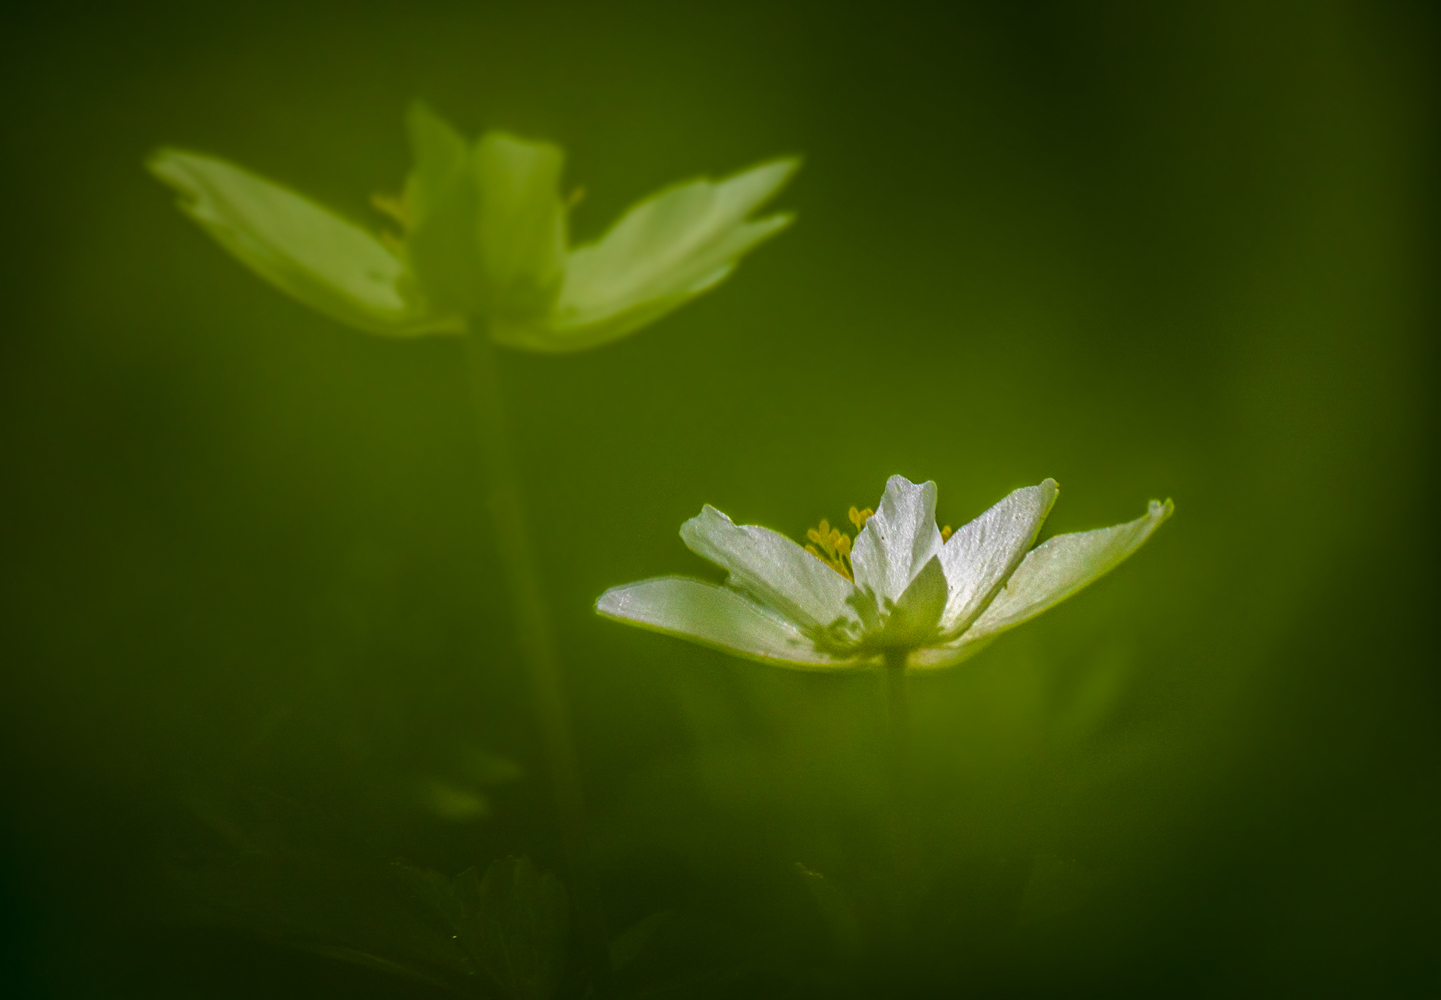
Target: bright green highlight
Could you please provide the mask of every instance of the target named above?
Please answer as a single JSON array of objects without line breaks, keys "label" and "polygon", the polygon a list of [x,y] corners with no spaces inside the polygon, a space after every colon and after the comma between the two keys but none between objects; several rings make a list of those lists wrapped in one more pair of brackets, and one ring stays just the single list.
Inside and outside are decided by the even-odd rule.
[{"label": "bright green highlight", "polygon": [[813,669],[857,667],[902,660],[915,669],[948,666],[964,660],[997,635],[1040,614],[1113,569],[1138,549],[1173,511],[1172,502],[1151,501],[1147,514],[1137,520],[1092,531],[1056,536],[1036,548],[1031,547],[1059,492],[1053,479],[1015,491],[961,529],[946,534],[935,523],[936,485],[892,476],[875,513],[859,520],[860,532],[848,550],[853,579],[831,561],[764,527],[737,525],[709,505],[680,529],[687,547],[728,571],[725,586],[681,577],[664,577],[612,588],[596,602],[598,614],[686,638],[745,657],[785,666]]},{"label": "bright green highlight", "polygon": [[391,336],[462,332],[480,320],[497,343],[538,352],[565,352],[597,346],[630,334],[725,280],[743,255],[791,224],[791,213],[749,217],[782,188],[799,165],[792,157],[771,161],[719,181],[700,179],[672,186],[633,205],[597,242],[571,248],[568,235],[569,201],[560,195],[565,153],[557,146],[491,130],[472,144],[421,103],[414,105],[406,120],[415,162],[398,199],[377,197],[374,204],[401,227],[401,237],[370,231],[299,194],[219,158],[173,149],[162,149],[149,160],[150,171],[181,194],[180,207],[251,270],[317,311],[361,330]]}]

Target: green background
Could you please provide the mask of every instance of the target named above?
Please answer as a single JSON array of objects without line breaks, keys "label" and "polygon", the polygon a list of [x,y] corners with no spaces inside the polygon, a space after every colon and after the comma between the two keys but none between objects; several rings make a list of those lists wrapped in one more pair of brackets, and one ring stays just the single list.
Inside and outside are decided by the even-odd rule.
[{"label": "green background", "polygon": [[[223,155],[365,219],[370,192],[396,190],[407,166],[403,108],[421,96],[468,133],[499,126],[566,146],[568,182],[587,189],[572,228],[591,238],[632,201],[671,181],[800,152],[806,167],[777,202],[800,220],[713,293],[623,343],[576,356],[503,356],[520,472],[569,678],[608,930],[664,909],[673,916],[617,994],[669,996],[1430,996],[1439,993],[1441,694],[1435,664],[1435,519],[1423,501],[1434,481],[1436,45],[1425,5],[1322,2],[1209,4],[266,3],[49,7],[6,18],[3,57],[4,336],[0,339],[3,559],[0,581],[0,982],[12,996],[444,996],[433,988],[289,947],[324,943],[405,957],[429,948],[390,867],[397,857],[450,873],[516,852],[562,868],[489,527],[457,341],[391,342],[342,329],[265,286],[202,236],[140,164],[162,142]],[[790,534],[876,500],[889,474],[938,481],[941,519],[959,525],[1015,487],[1055,476],[1063,490],[1047,531],[1081,530],[1140,516],[1149,497],[1175,497],[1177,516],[1115,575],[959,667],[913,684],[926,894],[904,934],[883,924],[874,676],[790,674],[600,620],[589,608],[605,587],[661,573],[712,574],[675,535],[703,503]],[[518,761],[526,776],[488,789],[489,817],[445,818],[418,791],[438,778],[462,787],[475,750]],[[823,873],[852,901],[859,937],[832,934],[796,863]]]}]

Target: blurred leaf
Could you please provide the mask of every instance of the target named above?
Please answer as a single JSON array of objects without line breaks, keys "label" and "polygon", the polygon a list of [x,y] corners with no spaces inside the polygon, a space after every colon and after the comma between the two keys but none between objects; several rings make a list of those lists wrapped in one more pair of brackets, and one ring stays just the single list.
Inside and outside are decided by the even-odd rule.
[{"label": "blurred leaf", "polygon": [[453,992],[464,993],[456,984],[433,975],[422,969],[363,951],[347,947],[315,942],[293,942],[288,942],[291,947],[325,957],[398,976],[415,980]]},{"label": "blurred leaf", "polygon": [[466,921],[461,932],[481,966],[513,1000],[546,1000],[553,995],[565,970],[569,924],[569,899],[563,883],[553,874],[541,871],[526,857],[496,860],[474,886],[476,906],[473,917]]},{"label": "blurred leaf", "polygon": [[821,873],[810,869],[800,862],[796,862],[796,868],[816,902],[817,907],[835,942],[844,953],[852,954],[860,950],[862,943],[861,929],[853,905],[836,884]]},{"label": "blurred leaf", "polygon": [[565,971],[569,925],[569,899],[563,883],[551,873],[539,871],[527,857],[497,860],[491,864],[482,878],[473,867],[450,879],[437,872],[397,862],[396,869],[420,899],[444,917],[475,961],[512,1000],[545,1000],[553,994]]},{"label": "blurred leaf", "polygon": [[483,794],[462,788],[442,778],[432,777],[418,781],[417,791],[421,802],[428,810],[439,818],[454,822],[464,822],[488,818],[492,813],[489,801]]},{"label": "blurred leaf", "polygon": [[673,914],[668,910],[662,910],[643,918],[632,925],[611,941],[608,950],[611,969],[614,972],[620,971],[636,959],[650,944],[659,929],[670,920]]}]

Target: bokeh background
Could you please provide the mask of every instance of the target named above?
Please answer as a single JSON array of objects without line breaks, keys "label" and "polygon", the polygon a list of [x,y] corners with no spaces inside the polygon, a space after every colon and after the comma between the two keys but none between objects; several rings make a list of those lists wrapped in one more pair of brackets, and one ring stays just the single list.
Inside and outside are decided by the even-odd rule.
[{"label": "bokeh background", "polygon": [[[795,152],[807,165],[778,203],[799,212],[797,227],[746,260],[729,284],[631,339],[591,354],[503,357],[523,481],[571,686],[607,932],[664,911],[663,928],[609,989],[649,996],[1438,996],[1441,697],[1435,650],[1436,203],[1436,21],[1424,3],[1006,4],[252,2],[44,6],[7,14],[3,38],[4,335],[0,339],[4,554],[0,585],[0,984],[9,997],[432,997],[446,994],[356,958],[428,961],[442,947],[396,876],[396,859],[451,874],[514,853],[564,872],[488,525],[457,342],[371,339],[316,316],[256,280],[185,220],[140,164],[162,142],[224,155],[378,225],[367,196],[396,189],[408,163],[401,115],[420,96],[469,133],[499,126],[566,145],[581,238],[663,183]],[[1175,497],[1177,516],[1121,571],[960,667],[914,681],[924,894],[909,928],[885,927],[874,677],[789,674],[596,619],[590,604],[606,586],[667,572],[709,574],[675,532],[704,503],[792,534],[874,500],[894,472],[939,482],[942,518],[958,525],[1013,488],[1053,475],[1063,488],[1048,531],[1080,530],[1139,516],[1150,497]]]}]

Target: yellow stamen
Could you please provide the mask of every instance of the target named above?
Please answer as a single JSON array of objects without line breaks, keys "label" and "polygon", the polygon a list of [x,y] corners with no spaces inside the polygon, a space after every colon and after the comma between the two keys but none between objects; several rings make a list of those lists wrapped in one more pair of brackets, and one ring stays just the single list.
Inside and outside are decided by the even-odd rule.
[{"label": "yellow stamen", "polygon": [[952,527],[948,525],[941,528],[941,536],[944,542],[948,541],[953,533]]},{"label": "yellow stamen", "polygon": [[[806,537],[812,544],[806,545],[805,550],[849,580],[854,580],[853,567],[851,563],[852,537],[831,526],[827,519],[822,519],[816,528],[808,529]],[[861,511],[851,506],[848,517],[858,530],[864,527],[866,521],[874,512],[869,509]]]},{"label": "yellow stamen", "polygon": [[399,197],[378,193],[371,195],[371,205],[379,212],[389,217],[400,224],[404,230],[409,228],[409,214],[403,200]]}]

